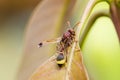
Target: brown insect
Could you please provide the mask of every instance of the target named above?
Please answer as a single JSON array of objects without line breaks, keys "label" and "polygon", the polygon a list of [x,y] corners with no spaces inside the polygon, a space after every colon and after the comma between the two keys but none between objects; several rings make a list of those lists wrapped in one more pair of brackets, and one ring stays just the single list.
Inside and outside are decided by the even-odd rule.
[{"label": "brown insect", "polygon": [[[56,61],[59,67],[62,67],[67,61],[68,48],[70,47],[75,40],[75,32],[74,28],[80,23],[78,23],[72,28],[70,28],[63,34],[61,38],[51,39],[53,40],[47,40],[40,43],[39,44],[38,46],[41,47],[46,44],[49,43],[57,43],[57,47],[56,45],[57,48],[57,51],[58,55],[56,59]],[[67,22],[69,26],[70,27],[70,23],[68,22]]]}]

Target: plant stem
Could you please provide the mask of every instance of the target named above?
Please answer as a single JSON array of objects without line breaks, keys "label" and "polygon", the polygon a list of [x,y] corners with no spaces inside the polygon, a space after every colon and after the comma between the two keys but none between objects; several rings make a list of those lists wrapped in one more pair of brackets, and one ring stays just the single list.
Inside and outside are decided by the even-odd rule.
[{"label": "plant stem", "polygon": [[112,5],[110,7],[111,17],[113,22],[115,26],[116,31],[118,35],[119,41],[120,43],[120,14],[119,10],[120,10],[116,5],[115,2],[113,2],[109,5]]},{"label": "plant stem", "polygon": [[80,36],[81,36],[82,27],[83,27],[91,12],[93,8],[97,1],[93,0],[90,0],[88,3],[88,5],[86,7],[82,17],[80,21],[80,25],[79,23],[77,30],[76,31],[76,38],[77,40],[81,40]]}]

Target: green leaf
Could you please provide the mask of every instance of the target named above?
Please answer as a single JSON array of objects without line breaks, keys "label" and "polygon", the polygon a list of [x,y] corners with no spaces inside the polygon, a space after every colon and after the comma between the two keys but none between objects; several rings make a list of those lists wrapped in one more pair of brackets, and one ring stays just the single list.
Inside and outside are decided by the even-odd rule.
[{"label": "green leaf", "polygon": [[113,24],[110,18],[106,17],[101,17],[97,19],[88,33],[83,43],[82,48],[84,59],[85,64],[89,74],[91,80],[119,80],[120,78],[119,73],[120,75],[120,62],[119,64],[120,60],[120,47],[118,38]]}]

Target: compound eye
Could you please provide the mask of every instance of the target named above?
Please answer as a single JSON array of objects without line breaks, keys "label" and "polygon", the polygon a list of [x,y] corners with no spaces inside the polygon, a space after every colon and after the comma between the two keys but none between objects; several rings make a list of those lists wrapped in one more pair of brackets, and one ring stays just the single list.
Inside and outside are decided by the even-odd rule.
[{"label": "compound eye", "polygon": [[57,61],[60,61],[64,59],[64,55],[63,54],[59,54],[57,58]]}]

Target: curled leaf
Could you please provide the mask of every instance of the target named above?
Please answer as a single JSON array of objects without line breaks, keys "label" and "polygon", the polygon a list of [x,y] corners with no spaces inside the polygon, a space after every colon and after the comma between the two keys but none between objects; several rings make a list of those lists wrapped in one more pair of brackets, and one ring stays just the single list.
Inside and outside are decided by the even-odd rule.
[{"label": "curled leaf", "polygon": [[37,69],[33,74],[30,79],[31,80],[88,80],[88,77],[85,69],[83,64],[81,52],[78,43],[77,45],[75,41],[72,46],[72,50],[70,47],[69,51],[70,50],[68,55],[67,56],[67,60],[65,64],[65,66],[61,67],[58,66],[56,62],[56,55],[54,55],[50,58]]}]

